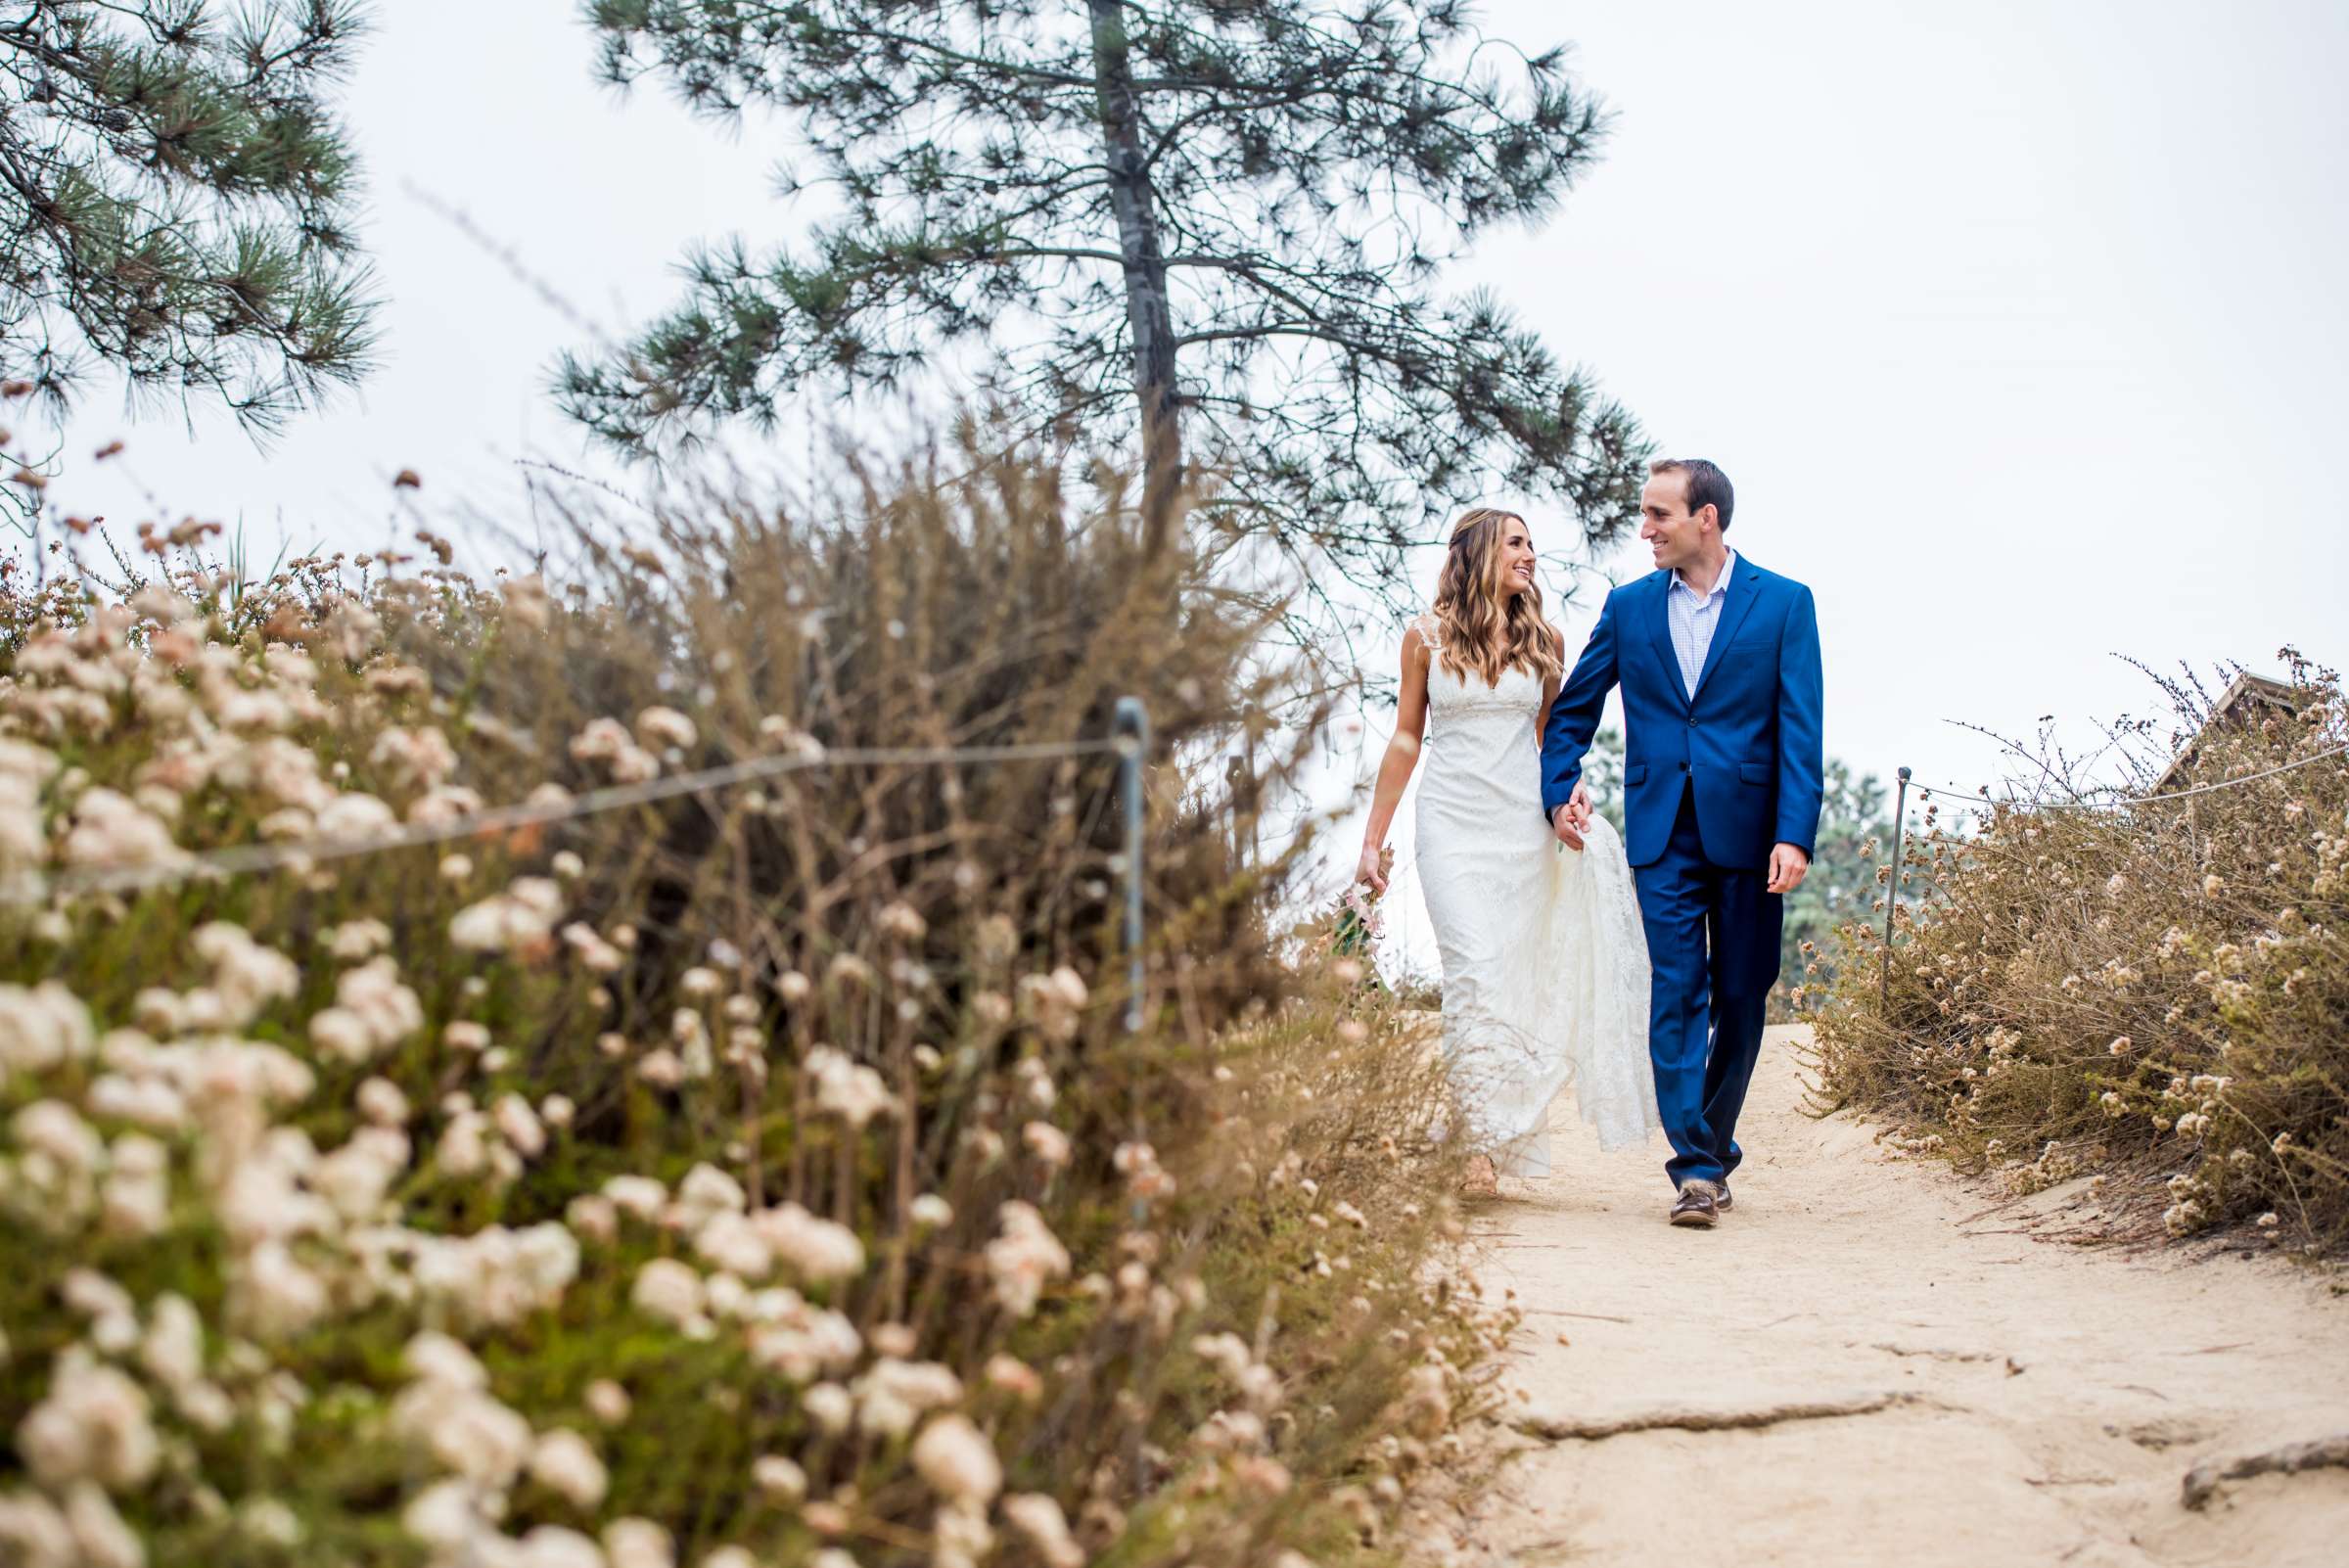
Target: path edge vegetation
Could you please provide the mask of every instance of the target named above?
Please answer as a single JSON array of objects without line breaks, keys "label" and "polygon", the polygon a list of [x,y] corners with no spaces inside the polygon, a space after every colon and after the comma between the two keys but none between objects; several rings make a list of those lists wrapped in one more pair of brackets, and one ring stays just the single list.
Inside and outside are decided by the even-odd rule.
[{"label": "path edge vegetation", "polygon": [[[1844,923],[1832,982],[1811,1000],[1823,1096],[1888,1122],[1891,1146],[1989,1176],[2018,1196],[2081,1178],[2119,1238],[2211,1238],[2335,1260],[2349,1239],[2349,715],[2338,676],[2283,648],[2286,674],[2279,699],[2221,711],[2207,681],[2156,676],[2167,713],[2114,722],[2102,763],[2124,770],[2120,789],[2091,789],[2083,761],[2041,747],[2036,789],[1977,800],[1944,795],[1924,802],[1901,863],[1889,952],[1881,924],[1895,868],[1882,867],[1873,916]],[[2213,787],[2177,800],[2142,799]]]},{"label": "path edge vegetation", "polygon": [[601,515],[583,494],[540,573],[469,576],[418,512],[413,549],[299,559],[255,581],[229,573],[218,528],[193,522],[102,545],[43,513],[38,576],[20,553],[0,576],[0,852],[8,878],[175,858],[219,845],[334,837],[777,752],[1013,743],[1101,735],[1118,696],[1151,705],[1149,1022],[1125,1033],[1115,890],[1122,827],[1105,759],[827,770],[563,824],[248,877],[0,907],[0,1543],[27,1562],[556,1562],[638,1564],[1336,1564],[1386,1560],[1408,1480],[1455,1453],[1508,1324],[1460,1281],[1451,1155],[1425,1140],[1441,1074],[1358,965],[1272,922],[1304,848],[1262,865],[1235,858],[1221,769],[1194,765],[1266,700],[1259,622],[1208,590],[1179,547],[1142,561],[1131,518],[1071,499],[1052,465],[967,440],[849,484],[844,504],[802,514],[713,493],[652,519]]}]

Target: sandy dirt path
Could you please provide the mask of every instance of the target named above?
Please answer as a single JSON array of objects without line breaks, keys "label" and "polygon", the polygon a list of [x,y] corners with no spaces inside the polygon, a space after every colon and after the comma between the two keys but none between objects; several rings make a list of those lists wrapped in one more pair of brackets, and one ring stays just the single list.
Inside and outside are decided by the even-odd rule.
[{"label": "sandy dirt path", "polygon": [[1467,1512],[1457,1537],[1471,1562],[1538,1568],[1553,1564],[1928,1565],[2349,1565],[2349,1469],[2328,1468],[2231,1483],[2199,1512],[2182,1505],[2181,1479],[2194,1463],[2349,1432],[2349,1304],[2326,1278],[2277,1260],[2085,1248],[2025,1234],[2033,1212],[2052,1212],[2061,1192],[1983,1215],[1999,1198],[1933,1166],[1889,1158],[1858,1121],[1804,1117],[1793,1032],[1773,1030],[1740,1134],[1749,1156],[1734,1184],[1736,1208],[1710,1233],[1668,1227],[1660,1137],[1651,1152],[1602,1157],[1565,1106],[1554,1124],[1555,1174],[1470,1211],[1489,1299],[1511,1287],[1529,1314],[1506,1370],[1538,1417],[1583,1423],[1641,1420],[1672,1409],[1735,1416],[1792,1405],[1867,1409],[1733,1430],[1638,1430],[1601,1438],[1504,1439],[1514,1453]]}]

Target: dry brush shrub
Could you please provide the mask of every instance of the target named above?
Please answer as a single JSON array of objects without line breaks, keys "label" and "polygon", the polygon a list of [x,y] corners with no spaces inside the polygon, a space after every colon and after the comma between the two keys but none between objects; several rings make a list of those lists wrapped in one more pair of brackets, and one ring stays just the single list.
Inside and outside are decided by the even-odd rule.
[{"label": "dry brush shrub", "polygon": [[[2338,678],[2286,653],[2295,674],[2289,704],[2211,724],[2208,702],[2191,685],[2170,684],[2185,725],[2157,755],[2201,732],[2186,777],[2170,789],[2243,781],[2182,801],[2101,807],[2073,798],[2002,799],[1965,834],[1929,830],[1907,856],[1903,881],[1925,896],[1899,905],[1883,1001],[1881,931],[1866,923],[1844,927],[1842,974],[1815,1016],[1827,1094],[1894,1119],[1902,1146],[1995,1172],[2018,1192],[2087,1176],[2119,1212],[2182,1236],[2239,1222],[2313,1252],[2338,1248],[2349,1230],[2349,758],[2330,756],[2349,736]],[[2149,793],[2157,772],[2146,764],[2129,795]]]},{"label": "dry brush shrub", "polygon": [[[581,518],[555,578],[468,579],[429,534],[416,560],[304,561],[252,582],[210,565],[205,529],[146,535],[143,586],[94,595],[68,535],[35,581],[15,562],[0,603],[0,880],[9,890],[255,841],[315,846],[757,756],[800,758],[800,771],[575,819],[137,892],[48,891],[0,914],[0,1556],[13,1563],[403,1563],[589,1565],[1246,1563],[1356,1553],[1472,1391],[1489,1330],[1442,1281],[1450,1216],[1414,1197],[1449,1168],[1411,1135],[1407,1097],[1366,1108],[1405,1026],[1359,1009],[1333,968],[1283,965],[1264,922],[1281,875],[1235,866],[1223,800],[1182,761],[1268,695],[1251,662],[1257,630],[1182,562],[1137,559],[1122,520],[1073,507],[1034,463],[966,449],[952,478],[913,470],[869,481],[859,503],[819,521],[712,501],[702,521],[661,518],[626,544]],[[1153,709],[1151,1023],[1126,1036],[1114,935],[1120,828],[1109,757],[811,765],[869,747],[1007,746],[1098,736],[1128,691]]]}]

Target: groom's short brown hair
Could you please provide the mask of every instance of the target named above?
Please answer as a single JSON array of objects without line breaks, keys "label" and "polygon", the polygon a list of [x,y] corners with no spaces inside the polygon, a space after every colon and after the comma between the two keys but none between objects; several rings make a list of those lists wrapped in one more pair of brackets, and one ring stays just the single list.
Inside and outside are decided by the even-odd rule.
[{"label": "groom's short brown hair", "polygon": [[1716,508],[1719,528],[1725,534],[1730,525],[1734,502],[1732,485],[1725,474],[1716,464],[1701,458],[1686,459],[1665,458],[1650,462],[1650,476],[1676,472],[1684,476],[1687,510],[1692,514],[1709,504]]}]

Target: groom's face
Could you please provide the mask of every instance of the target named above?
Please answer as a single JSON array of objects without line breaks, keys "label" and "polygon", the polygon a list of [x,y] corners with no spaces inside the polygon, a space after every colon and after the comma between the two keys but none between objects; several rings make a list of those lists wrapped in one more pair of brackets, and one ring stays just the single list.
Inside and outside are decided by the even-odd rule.
[{"label": "groom's face", "polygon": [[1670,471],[1649,477],[1641,495],[1642,524],[1639,536],[1650,546],[1656,568],[1674,571],[1700,558],[1713,531],[1711,508],[1692,514],[1686,505],[1689,475]]}]

